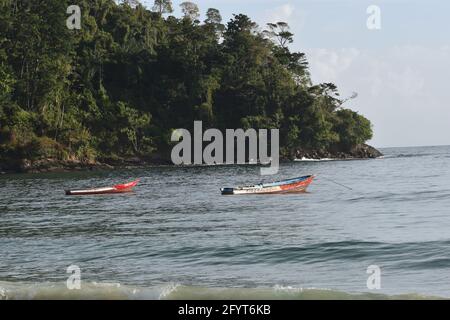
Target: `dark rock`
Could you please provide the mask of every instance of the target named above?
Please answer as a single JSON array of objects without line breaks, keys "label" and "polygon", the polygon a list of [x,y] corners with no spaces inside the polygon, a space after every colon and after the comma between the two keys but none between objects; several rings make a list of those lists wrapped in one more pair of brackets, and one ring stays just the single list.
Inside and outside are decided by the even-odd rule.
[{"label": "dark rock", "polygon": [[355,147],[348,151],[337,149],[335,148],[331,150],[316,150],[298,149],[290,153],[295,156],[290,158],[298,159],[302,159],[302,158],[319,160],[320,159],[339,159],[343,160],[348,159],[370,159],[377,158],[383,156],[381,152],[373,147],[366,144],[362,144]]},{"label": "dark rock", "polygon": [[373,147],[366,144],[362,144],[357,146],[351,150],[349,154],[355,158],[359,158],[363,159],[368,158],[377,158],[383,156],[383,154],[378,150]]}]

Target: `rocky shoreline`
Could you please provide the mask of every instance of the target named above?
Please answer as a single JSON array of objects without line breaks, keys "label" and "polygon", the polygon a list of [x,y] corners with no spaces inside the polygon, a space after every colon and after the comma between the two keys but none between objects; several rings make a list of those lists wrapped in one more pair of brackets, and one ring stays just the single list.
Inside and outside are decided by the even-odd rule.
[{"label": "rocky shoreline", "polygon": [[[170,160],[158,155],[145,159],[136,157],[119,159],[102,159],[99,161],[92,161],[86,162],[75,160],[41,159],[32,161],[27,159],[17,159],[6,161],[0,161],[0,174],[13,173],[39,173],[83,171],[110,170],[128,168],[137,168],[146,166],[167,165],[173,165]],[[309,159],[318,160],[322,159],[345,160],[368,159],[374,159],[383,156],[380,151],[368,145],[364,144],[356,147],[347,152],[340,151],[318,150],[296,150],[288,157],[282,157],[280,161],[291,161],[299,159]]]},{"label": "rocky shoreline", "polygon": [[290,160],[301,159],[311,159],[316,160],[325,159],[344,160],[367,159],[373,159],[378,158],[384,156],[381,152],[375,148],[366,144],[362,144],[355,147],[349,151],[333,150],[296,150]]}]

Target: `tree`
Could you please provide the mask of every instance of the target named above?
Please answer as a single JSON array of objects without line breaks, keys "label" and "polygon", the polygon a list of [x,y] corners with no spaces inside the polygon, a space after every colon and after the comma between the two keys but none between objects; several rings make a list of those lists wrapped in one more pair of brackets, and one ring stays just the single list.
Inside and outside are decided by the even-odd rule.
[{"label": "tree", "polygon": [[222,20],[222,17],[219,10],[214,8],[209,8],[206,14],[207,18],[205,21],[206,24],[221,24]]},{"label": "tree", "polygon": [[219,10],[212,8],[208,9],[204,25],[198,22],[199,12],[197,5],[191,2],[183,2],[181,6],[185,19],[178,19],[172,16],[161,20],[161,15],[172,11],[172,0],[156,0],[152,11],[147,10],[136,0],[77,0],[82,9],[82,30],[69,30],[65,25],[67,1],[56,0],[36,1],[18,0],[0,2],[0,167],[5,161],[5,155],[17,157],[6,161],[10,163],[25,158],[32,160],[42,157],[58,157],[83,161],[118,159],[131,156],[162,155],[167,153],[173,128],[191,128],[194,120],[203,120],[206,128],[280,128],[282,151],[288,154],[299,148],[324,149],[347,149],[364,142],[372,136],[370,121],[350,110],[341,108],[348,99],[340,99],[337,87],[331,83],[312,85],[309,79],[308,64],[304,53],[290,51],[289,46],[294,37],[286,23],[269,24],[267,32],[262,33],[248,15],[236,14],[224,27]]},{"label": "tree", "polygon": [[286,48],[288,44],[294,43],[293,42],[293,36],[294,36],[289,30],[290,28],[288,24],[284,22],[280,22],[276,23],[268,23],[269,30],[265,30],[264,33],[265,34],[269,37],[276,40],[278,43],[282,48]]},{"label": "tree", "polygon": [[248,34],[252,33],[256,30],[257,26],[258,25],[254,22],[247,16],[243,14],[237,14],[239,15],[234,15],[234,19],[231,20],[227,25],[227,31],[226,33],[230,36],[240,33]]},{"label": "tree", "polygon": [[346,150],[350,150],[354,146],[364,143],[366,141],[372,139],[373,133],[370,121],[364,117],[353,111],[348,109],[342,109],[338,110],[336,114],[335,129],[339,136],[339,143],[340,147]]},{"label": "tree", "polygon": [[222,23],[222,17],[219,10],[214,8],[209,8],[206,14],[207,17],[205,21],[204,21],[206,25],[209,25],[213,27],[216,32],[220,34],[224,31],[225,27]]},{"label": "tree", "polygon": [[133,8],[135,8],[139,6],[141,4],[139,0],[123,0],[123,3]]},{"label": "tree", "polygon": [[185,18],[190,20],[192,21],[196,21],[199,17],[200,16],[198,7],[195,3],[191,2],[184,2],[180,4],[180,6],[181,8]]},{"label": "tree", "polygon": [[157,12],[161,15],[167,13],[171,13],[173,12],[172,1],[170,0],[155,0],[153,8],[153,11]]},{"label": "tree", "polygon": [[125,103],[119,101],[117,105],[118,110],[118,114],[119,132],[125,136],[126,143],[124,145],[125,147],[127,143],[130,143],[132,147],[132,152],[139,153],[143,151],[147,151],[152,148],[151,139],[145,135],[145,129],[149,126],[151,119],[151,115],[147,113],[143,113],[129,106]]},{"label": "tree", "polygon": [[292,44],[294,35],[289,30],[290,28],[288,24],[284,22],[279,22],[277,23],[268,23],[269,30],[263,31],[263,35],[272,40],[275,44],[272,50],[274,55],[276,56],[280,63],[284,65],[288,70],[292,72],[294,79],[297,84],[307,86],[305,85],[310,85],[310,79],[308,69],[308,64],[305,54],[300,52],[291,52],[289,49],[288,44]]}]

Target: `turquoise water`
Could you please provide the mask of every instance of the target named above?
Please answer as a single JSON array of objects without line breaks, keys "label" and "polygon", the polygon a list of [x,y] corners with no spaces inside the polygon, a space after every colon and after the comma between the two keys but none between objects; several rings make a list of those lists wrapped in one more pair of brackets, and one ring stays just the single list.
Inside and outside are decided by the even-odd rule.
[{"label": "turquoise water", "polygon": [[[252,166],[182,167],[155,167],[104,172],[83,172],[58,174],[0,175],[0,298],[123,298],[140,299],[219,298],[265,298],[282,299],[335,298],[394,298],[398,297],[419,298],[429,296],[450,297],[450,147],[384,149],[385,157],[377,160],[302,162],[282,164],[278,175],[264,178],[259,175],[259,168]],[[306,174],[318,174],[317,178],[305,194],[224,197],[220,195],[220,188],[290,178]],[[109,185],[138,178],[142,181],[134,193],[123,195],[80,197],[65,197],[64,189]],[[66,289],[67,269],[72,264],[81,268],[82,290],[74,292]],[[381,290],[369,290],[366,284],[370,264],[381,267]],[[335,184],[331,179],[352,189]]]}]

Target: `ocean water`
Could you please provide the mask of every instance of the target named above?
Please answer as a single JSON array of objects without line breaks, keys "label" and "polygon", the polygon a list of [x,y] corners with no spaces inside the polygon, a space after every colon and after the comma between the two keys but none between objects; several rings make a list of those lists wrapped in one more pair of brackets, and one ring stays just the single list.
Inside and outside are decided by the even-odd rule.
[{"label": "ocean water", "polygon": [[[257,166],[152,167],[115,171],[12,175],[0,175],[0,299],[199,299],[203,298],[242,299],[378,299],[450,297],[450,147],[384,148],[385,158],[370,160],[344,161],[306,161],[282,164],[278,176],[261,177]],[[305,194],[234,196],[220,196],[220,188],[300,176],[315,173],[317,178]],[[132,194],[80,197],[66,197],[63,190],[120,183],[141,177],[141,183]],[[67,290],[66,281],[70,275],[66,272],[69,265],[77,265],[81,271],[81,290]],[[381,268],[381,290],[367,289],[367,269],[371,264]]]}]

